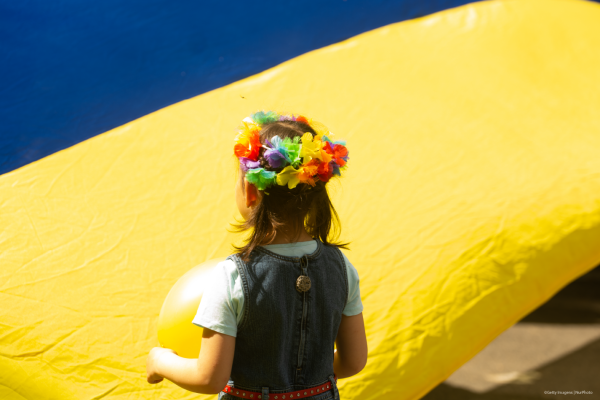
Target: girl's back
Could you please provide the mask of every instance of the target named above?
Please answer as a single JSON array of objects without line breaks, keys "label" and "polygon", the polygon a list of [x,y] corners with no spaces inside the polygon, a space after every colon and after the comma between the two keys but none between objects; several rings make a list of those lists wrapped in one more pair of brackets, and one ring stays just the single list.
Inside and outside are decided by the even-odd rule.
[{"label": "girl's back", "polygon": [[[344,259],[339,249],[325,245],[316,239],[317,248],[313,253],[300,258],[281,256],[262,247],[257,247],[250,262],[245,263],[236,255],[232,256],[236,263],[243,285],[245,304],[244,314],[238,328],[234,361],[231,377],[235,386],[252,391],[261,391],[263,387],[269,387],[272,392],[289,392],[309,388],[326,383],[333,374],[334,344],[348,296],[348,283]],[[309,276],[311,288],[302,292],[296,286],[299,276]]]}]

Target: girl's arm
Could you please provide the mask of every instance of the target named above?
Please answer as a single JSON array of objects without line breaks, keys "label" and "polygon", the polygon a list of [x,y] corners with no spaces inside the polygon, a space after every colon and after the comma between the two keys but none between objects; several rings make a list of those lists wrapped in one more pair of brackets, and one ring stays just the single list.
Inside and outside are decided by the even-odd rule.
[{"label": "girl's arm", "polygon": [[211,394],[216,394],[223,390],[229,379],[232,367],[235,347],[235,337],[220,333],[204,328],[199,358],[195,359],[182,358],[169,349],[155,347],[149,354],[147,362],[147,382],[156,384],[166,378],[184,389],[198,393]]},{"label": "girl's arm", "polygon": [[343,315],[336,339],[336,351],[334,355],[334,372],[338,379],[346,378],[357,374],[366,366],[368,349],[362,313],[350,317]]}]

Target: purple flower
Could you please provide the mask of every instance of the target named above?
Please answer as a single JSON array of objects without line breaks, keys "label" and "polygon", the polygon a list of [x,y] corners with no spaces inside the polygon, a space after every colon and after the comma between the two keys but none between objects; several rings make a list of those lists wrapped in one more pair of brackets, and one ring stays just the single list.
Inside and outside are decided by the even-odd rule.
[{"label": "purple flower", "polygon": [[249,169],[259,168],[260,166],[260,162],[258,161],[253,161],[250,159],[246,157],[239,157],[240,163],[240,167],[245,174]]},{"label": "purple flower", "polygon": [[291,160],[288,154],[287,149],[283,146],[283,142],[279,136],[274,136],[271,141],[266,140],[268,150],[265,151],[264,156],[267,160],[269,164],[272,168],[278,168],[286,166]]}]

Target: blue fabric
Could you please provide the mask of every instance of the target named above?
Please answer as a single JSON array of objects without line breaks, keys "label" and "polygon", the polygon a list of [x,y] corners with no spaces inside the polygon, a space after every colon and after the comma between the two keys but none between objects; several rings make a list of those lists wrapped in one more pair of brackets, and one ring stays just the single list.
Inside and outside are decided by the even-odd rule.
[{"label": "blue fabric", "polygon": [[[280,393],[303,390],[319,385],[330,385],[333,374],[334,345],[341,321],[342,315],[348,296],[348,287],[345,263],[341,251],[335,247],[326,245],[317,239],[317,250],[300,258],[279,255],[261,247],[254,248],[249,262],[243,262],[238,254],[228,257],[234,261],[242,278],[245,302],[244,314],[238,328],[233,365],[229,384],[235,388],[257,392],[267,388],[271,398]],[[302,292],[296,291],[296,281],[301,274],[310,277],[311,288]],[[306,399],[327,398],[323,393],[316,393]],[[334,387],[331,397],[340,397]],[[230,396],[223,394],[220,398]]]},{"label": "blue fabric", "polygon": [[301,54],[388,24],[425,15],[471,2],[463,0],[339,0],[326,2],[317,0],[290,1],[268,0],[260,2],[239,1],[145,0],[64,1],[58,2],[31,0],[0,3],[0,174],[14,169],[167,106],[255,74]]}]

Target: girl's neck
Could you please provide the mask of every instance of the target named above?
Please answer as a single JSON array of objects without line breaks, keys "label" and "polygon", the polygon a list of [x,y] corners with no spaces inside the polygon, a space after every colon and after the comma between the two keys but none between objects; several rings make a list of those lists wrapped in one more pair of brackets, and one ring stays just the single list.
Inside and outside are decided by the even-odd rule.
[{"label": "girl's neck", "polygon": [[268,244],[284,244],[300,242],[312,241],[314,239],[306,232],[305,228],[295,241],[291,241],[289,237],[284,235],[284,234],[277,232],[276,233],[274,240],[270,243]]}]

